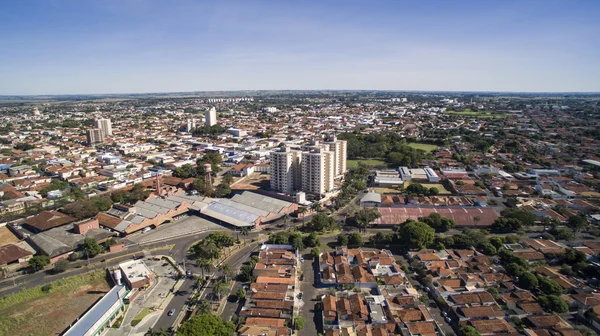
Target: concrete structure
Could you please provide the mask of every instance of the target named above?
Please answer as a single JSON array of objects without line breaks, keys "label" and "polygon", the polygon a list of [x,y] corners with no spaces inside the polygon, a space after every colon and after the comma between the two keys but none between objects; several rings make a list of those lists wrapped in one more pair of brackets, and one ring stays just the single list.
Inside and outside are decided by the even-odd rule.
[{"label": "concrete structure", "polygon": [[89,310],[74,323],[67,331],[62,334],[64,336],[90,336],[101,335],[106,328],[124,312],[124,304],[123,299],[129,291],[124,285],[118,285],[114,287]]},{"label": "concrete structure", "polygon": [[329,150],[335,153],[334,158],[335,176],[336,178],[341,177],[345,174],[347,167],[347,141],[343,140],[338,140],[334,135],[325,141],[325,145],[329,147]]},{"label": "concrete structure", "polygon": [[213,107],[210,108],[210,109],[205,112],[205,125],[208,126],[212,126],[217,124],[217,118],[216,109]]},{"label": "concrete structure", "polygon": [[313,194],[320,195],[326,194],[334,189],[334,179],[343,177],[346,170],[346,164],[347,146],[346,141],[338,140],[333,137],[321,145],[318,141],[314,141],[300,149],[292,149],[288,147],[271,152],[271,161],[270,165],[271,179],[271,188],[276,191],[291,194],[295,191],[302,191]]},{"label": "concrete structure", "polygon": [[196,120],[192,118],[193,119],[187,119],[186,122],[186,130],[187,132],[191,132],[192,130],[196,128]]},{"label": "concrete structure", "polygon": [[119,268],[121,271],[124,279],[129,288],[141,288],[149,286],[152,282],[153,278],[153,273],[142,260],[134,260],[120,264],[119,263]]},{"label": "concrete structure", "polygon": [[433,169],[429,168],[425,168],[424,170],[427,176],[429,182],[439,182],[440,180],[439,176],[437,175]]},{"label": "concrete structure", "polygon": [[112,127],[111,120],[107,118],[98,118],[100,119],[95,119],[94,123],[94,127],[100,129],[105,137],[108,136],[112,136]]},{"label": "concrete structure", "polygon": [[102,143],[104,142],[104,135],[101,129],[99,128],[91,128],[93,129],[88,129],[86,132],[87,144],[92,145]]}]

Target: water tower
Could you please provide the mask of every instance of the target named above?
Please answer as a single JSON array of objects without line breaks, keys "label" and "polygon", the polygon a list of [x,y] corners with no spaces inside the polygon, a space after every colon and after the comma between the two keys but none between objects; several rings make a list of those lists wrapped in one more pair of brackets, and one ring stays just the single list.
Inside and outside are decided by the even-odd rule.
[{"label": "water tower", "polygon": [[212,168],[211,164],[207,164],[209,163],[203,165],[204,171],[205,186],[206,190],[212,190],[212,175],[211,177]]}]

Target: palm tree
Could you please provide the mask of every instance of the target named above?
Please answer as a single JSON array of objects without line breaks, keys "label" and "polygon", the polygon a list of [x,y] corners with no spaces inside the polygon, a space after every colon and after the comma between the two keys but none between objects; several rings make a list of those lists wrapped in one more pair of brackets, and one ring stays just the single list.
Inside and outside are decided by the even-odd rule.
[{"label": "palm tree", "polygon": [[287,226],[287,222],[290,217],[288,213],[287,213],[285,214],[284,214],[283,218],[284,222],[284,226]]},{"label": "palm tree", "polygon": [[196,260],[196,266],[200,268],[201,268],[202,272],[203,279],[205,279],[205,270],[207,273],[211,271],[213,266],[211,260],[200,258]]},{"label": "palm tree", "polygon": [[228,264],[224,263],[218,266],[218,271],[221,272],[224,278],[225,282],[229,281],[228,280],[228,278],[232,278],[235,276],[236,272],[234,268]]},{"label": "palm tree", "polygon": [[[305,207],[303,206],[299,208],[298,211],[299,214],[302,214],[302,226],[304,226],[305,222],[305,218],[304,214],[309,210]],[[294,228],[295,230],[295,227]]]},{"label": "palm tree", "polygon": [[318,212],[322,210],[322,206],[320,202],[313,202],[311,205],[311,209],[316,212]]},{"label": "palm tree", "polygon": [[245,237],[249,235],[249,229],[246,227],[242,227],[240,230],[240,232],[244,238],[244,244],[246,243],[246,239]]}]

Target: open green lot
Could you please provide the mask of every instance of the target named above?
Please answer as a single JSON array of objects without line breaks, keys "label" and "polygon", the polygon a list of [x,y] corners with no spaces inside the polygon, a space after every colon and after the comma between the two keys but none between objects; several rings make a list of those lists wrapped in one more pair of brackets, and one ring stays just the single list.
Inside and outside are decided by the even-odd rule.
[{"label": "open green lot", "polygon": [[358,162],[361,162],[365,164],[370,167],[383,166],[387,166],[387,163],[381,160],[375,159],[360,159],[358,160],[347,160],[347,167],[350,168],[355,168],[358,166]]},{"label": "open green lot", "polygon": [[396,188],[377,187],[373,189],[376,193],[383,194],[400,194],[401,192]]},{"label": "open green lot", "polygon": [[507,115],[503,113],[494,113],[490,111],[473,111],[469,109],[465,109],[464,111],[446,111],[445,114],[452,115],[471,117],[482,118],[503,118]]},{"label": "open green lot", "polygon": [[42,336],[59,334],[89,308],[111,288],[106,279],[106,272],[102,270],[92,272],[55,281],[48,285],[36,287],[0,298],[0,335],[38,335]]},{"label": "open green lot", "polygon": [[[438,189],[440,195],[449,195],[452,193],[446,189],[442,184],[436,183],[418,183],[427,188],[431,188],[434,187]],[[405,181],[404,183],[404,187],[405,189],[413,182],[409,181]]]},{"label": "open green lot", "polygon": [[409,143],[408,145],[413,148],[416,149],[420,149],[426,152],[426,153],[430,153],[433,151],[437,150],[439,147],[435,145],[420,143]]}]

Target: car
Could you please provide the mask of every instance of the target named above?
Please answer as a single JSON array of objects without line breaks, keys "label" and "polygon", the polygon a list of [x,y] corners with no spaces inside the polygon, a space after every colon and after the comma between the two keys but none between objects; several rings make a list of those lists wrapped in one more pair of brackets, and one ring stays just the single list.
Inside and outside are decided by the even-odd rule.
[{"label": "car", "polygon": [[447,312],[443,311],[442,310],[442,314],[445,318],[446,317],[448,316]]},{"label": "car", "polygon": [[174,315],[175,311],[175,309],[171,309],[171,311],[170,309],[167,315],[170,316]]},{"label": "car", "polygon": [[452,321],[450,317],[447,317],[445,318],[448,323],[451,323]]},{"label": "car", "polygon": [[301,291],[298,295],[298,299],[302,299],[303,295],[303,294]]}]

